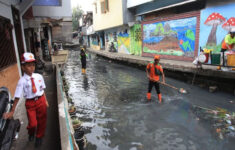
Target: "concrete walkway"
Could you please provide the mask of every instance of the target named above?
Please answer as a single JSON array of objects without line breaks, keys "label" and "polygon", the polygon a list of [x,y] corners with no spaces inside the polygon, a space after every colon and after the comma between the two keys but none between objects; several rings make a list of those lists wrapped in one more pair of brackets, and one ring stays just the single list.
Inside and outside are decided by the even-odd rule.
[{"label": "concrete walkway", "polygon": [[[195,73],[197,70],[197,74],[200,75],[214,77],[221,77],[231,79],[235,79],[235,71],[225,71],[217,70],[217,66],[207,65],[203,65],[203,69],[202,70],[198,70],[194,64],[192,64],[192,62],[185,61],[169,60],[165,59],[161,59],[160,63],[161,63],[164,68],[168,70],[175,71],[190,73]],[[87,50],[92,53],[93,53],[116,60],[135,64],[140,65],[147,65],[148,62],[153,61],[153,58],[148,57],[144,57],[133,55],[118,53],[110,52],[102,50],[95,50],[88,48]]]},{"label": "concrete walkway", "polygon": [[[59,150],[61,149],[60,138],[60,134],[58,116],[57,100],[56,79],[55,72],[54,72],[51,64],[47,62],[46,67],[46,72],[43,72],[44,79],[46,84],[46,95],[50,106],[49,106],[48,110],[47,125],[46,134],[44,138],[43,139],[43,143],[41,147],[36,149],[49,150]],[[15,118],[19,118],[22,123],[19,135],[19,138],[14,142],[12,147],[11,150],[31,150],[35,149],[34,146],[34,142],[28,142],[28,136],[26,127],[28,122],[27,118],[24,104],[26,103],[23,99],[18,105],[17,109],[15,113]]]}]

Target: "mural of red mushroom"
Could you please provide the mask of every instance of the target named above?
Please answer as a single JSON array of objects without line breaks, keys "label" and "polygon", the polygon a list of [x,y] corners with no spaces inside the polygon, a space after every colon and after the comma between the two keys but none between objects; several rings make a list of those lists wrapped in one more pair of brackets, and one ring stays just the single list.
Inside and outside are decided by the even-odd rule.
[{"label": "mural of red mushroom", "polygon": [[225,22],[222,26],[222,28],[230,32],[235,32],[235,17],[232,17],[228,19],[227,22]]},{"label": "mural of red mushroom", "polygon": [[210,33],[208,38],[207,43],[206,45],[208,46],[212,46],[217,45],[216,35],[217,27],[217,26],[222,24],[227,20],[220,14],[215,12],[210,15],[208,17],[204,23],[205,25],[212,26],[212,29]]}]

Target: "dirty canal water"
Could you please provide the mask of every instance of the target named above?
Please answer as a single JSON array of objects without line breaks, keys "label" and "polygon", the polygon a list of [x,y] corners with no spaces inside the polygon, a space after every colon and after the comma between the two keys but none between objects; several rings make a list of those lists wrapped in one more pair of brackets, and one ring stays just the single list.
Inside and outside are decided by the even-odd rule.
[{"label": "dirty canal water", "polygon": [[80,51],[70,51],[70,55],[64,71],[66,79],[69,85],[69,94],[77,108],[77,115],[82,122],[82,126],[85,131],[85,136],[88,142],[86,149],[91,150],[235,150],[235,138],[231,137],[219,137],[214,130],[212,121],[201,118],[195,111],[195,106],[199,106],[209,108],[221,107],[226,109],[230,112],[235,112],[235,105],[233,102],[234,97],[228,94],[222,93],[210,93],[206,90],[172,79],[166,77],[166,82],[172,85],[185,88],[190,93],[186,94],[182,94],[175,90],[161,85],[161,89],[163,96],[163,104],[158,104],[155,89],[152,90],[152,102],[146,102],[146,94],[148,83],[145,71],[125,65],[121,65],[94,55],[89,54],[87,62],[87,74],[82,76],[81,65],[79,58]]}]

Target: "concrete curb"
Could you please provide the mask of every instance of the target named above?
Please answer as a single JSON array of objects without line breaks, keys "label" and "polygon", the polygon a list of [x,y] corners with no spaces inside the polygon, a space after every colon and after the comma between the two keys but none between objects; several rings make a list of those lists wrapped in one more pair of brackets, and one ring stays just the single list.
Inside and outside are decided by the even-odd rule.
[{"label": "concrete curb", "polygon": [[57,91],[58,107],[60,132],[61,144],[61,149],[64,150],[79,150],[75,141],[74,136],[73,138],[74,132],[71,121],[70,116],[68,112],[68,104],[67,99],[63,90],[63,85],[60,72],[60,69],[57,63],[56,66],[56,75]]},{"label": "concrete curb", "polygon": [[[161,65],[162,65],[164,69],[171,71],[175,71],[194,74],[196,71],[198,75],[211,77],[220,78],[235,79],[235,71],[230,71],[224,72],[226,71],[217,70],[217,66],[203,65],[203,69],[200,70],[196,68],[196,66],[191,63],[193,62],[189,62],[172,60],[161,59]],[[133,55],[119,53],[115,53],[101,50],[95,50],[88,48],[87,49],[88,51],[95,54],[115,60],[134,64],[142,66],[146,66],[149,62],[153,61],[153,58],[137,56]]]}]

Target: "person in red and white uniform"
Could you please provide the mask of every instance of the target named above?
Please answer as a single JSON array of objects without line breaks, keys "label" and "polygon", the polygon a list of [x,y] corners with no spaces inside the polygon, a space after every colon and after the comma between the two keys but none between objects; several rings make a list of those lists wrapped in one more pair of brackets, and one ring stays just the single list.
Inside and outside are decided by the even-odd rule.
[{"label": "person in red and white uniform", "polygon": [[35,59],[33,54],[27,52],[22,55],[21,59],[22,69],[24,73],[24,74],[19,80],[16,88],[14,102],[11,110],[9,113],[5,113],[4,116],[5,119],[12,118],[17,104],[20,98],[23,96],[26,100],[25,104],[27,113],[28,121],[28,126],[27,126],[29,137],[29,141],[33,141],[35,139],[35,147],[39,147],[42,143],[42,139],[45,133],[47,116],[47,107],[49,107],[48,102],[45,95],[44,90],[46,87],[42,75],[35,73],[34,74],[35,68]]}]

